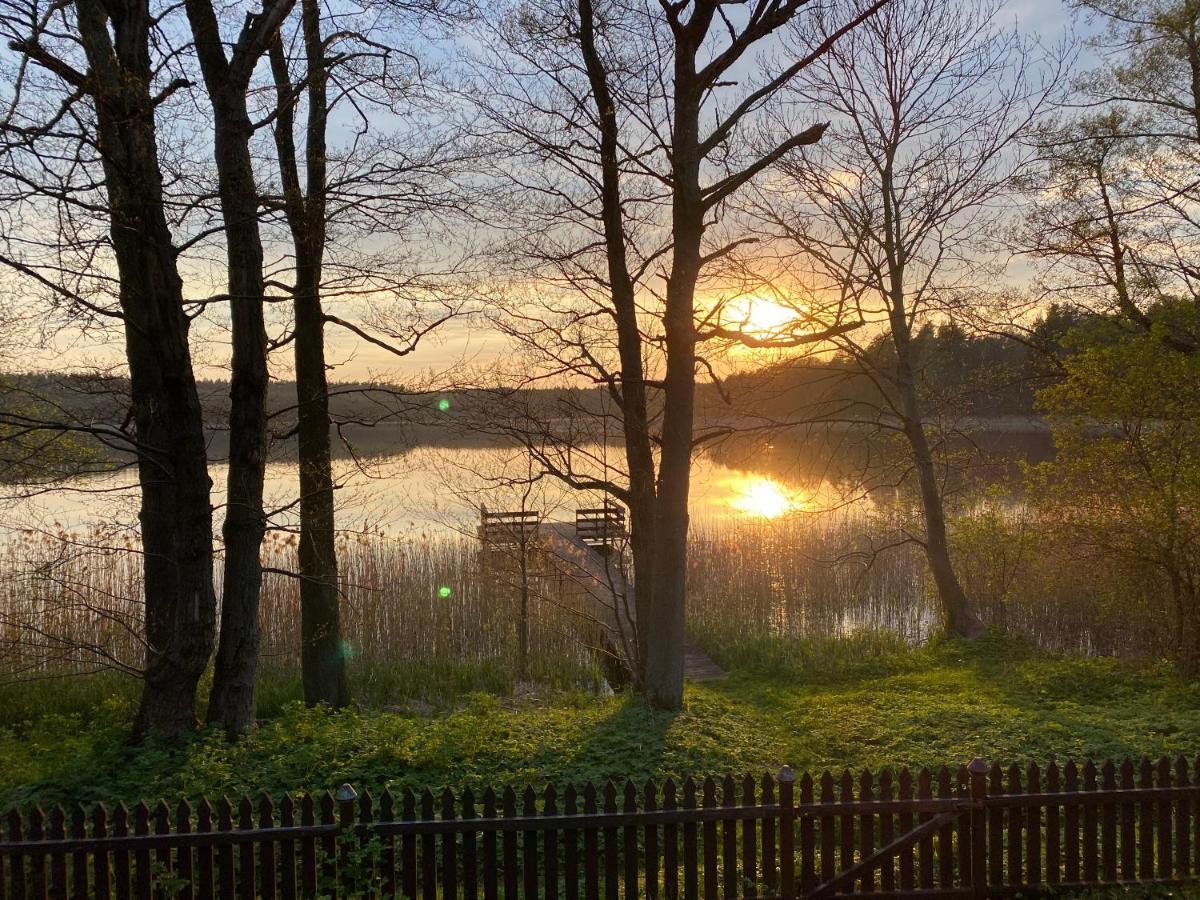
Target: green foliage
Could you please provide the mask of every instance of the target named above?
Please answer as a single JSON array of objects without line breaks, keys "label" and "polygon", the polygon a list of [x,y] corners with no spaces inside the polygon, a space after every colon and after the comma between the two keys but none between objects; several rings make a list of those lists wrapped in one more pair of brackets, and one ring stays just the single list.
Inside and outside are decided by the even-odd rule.
[{"label": "green foliage", "polygon": [[1068,537],[1073,546],[1076,567],[1096,559],[1128,576],[1156,585],[1160,594],[1170,598],[1168,609],[1140,609],[1140,617],[1152,621],[1162,617],[1173,621],[1173,650],[1191,669],[1200,665],[1200,430],[1200,355],[1175,352],[1164,345],[1160,328],[1184,315],[1178,308],[1161,308],[1152,332],[1084,347],[1065,361],[1066,378],[1041,393],[1040,402],[1053,423],[1057,458],[1032,472],[1033,495],[1046,524]]},{"label": "green foliage", "polygon": [[908,650],[866,634],[839,647],[765,642],[740,648],[736,657],[745,664],[724,681],[688,686],[685,710],[677,715],[651,710],[637,699],[544,690],[540,696],[506,697],[477,692],[435,710],[355,707],[336,712],[288,703],[249,737],[233,745],[209,730],[182,749],[124,746],[132,709],[123,693],[91,710],[53,708],[53,692],[46,692],[47,712],[0,727],[0,805],[149,798],[333,789],[344,781],[376,792],[385,786],[494,785],[714,773],[773,771],[785,762],[800,768],[958,763],[978,755],[1009,761],[1195,752],[1200,730],[1200,686],[1181,680],[1166,666],[1136,668],[1110,660],[1048,655],[1001,637]]}]

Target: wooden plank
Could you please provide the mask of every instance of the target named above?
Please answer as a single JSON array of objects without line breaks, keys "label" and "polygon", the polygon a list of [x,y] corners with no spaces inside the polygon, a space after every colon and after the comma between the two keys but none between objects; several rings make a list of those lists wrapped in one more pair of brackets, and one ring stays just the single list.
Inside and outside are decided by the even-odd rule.
[{"label": "wooden plank", "polygon": [[[537,900],[539,867],[538,862],[538,831],[534,829],[526,829],[521,835],[523,897],[527,900]],[[522,796],[523,812],[527,819],[532,820],[537,816],[537,803],[535,791],[527,784]]]},{"label": "wooden plank", "polygon": [[[845,871],[851,869],[855,863],[855,847],[854,834],[856,817],[854,813],[849,811],[839,816],[839,846],[838,867],[839,871]],[[852,808],[855,799],[854,794],[853,777],[848,769],[843,771],[839,781],[839,800],[845,805]]]},{"label": "wooden plank", "polygon": [[[294,900],[298,895],[296,842],[289,837],[279,842],[279,885],[281,896],[286,900]],[[281,828],[290,828],[296,824],[296,812],[294,800],[290,794],[285,793],[280,802],[279,819]]]},{"label": "wooden plank", "polygon": [[[859,859],[864,860],[871,858],[875,851],[874,837],[875,825],[875,815],[871,812],[864,812],[859,818]],[[864,770],[859,779],[859,800],[867,802],[871,802],[874,798],[874,780],[872,774],[869,770]],[[869,893],[875,891],[875,874],[872,868],[868,867],[863,869],[863,873],[861,881],[862,890]]]},{"label": "wooden plank", "polygon": [[[1046,809],[1046,880],[1051,886],[1061,882],[1061,865],[1062,855],[1060,807],[1057,802],[1051,802]],[[1057,793],[1060,789],[1060,772],[1056,763],[1052,760],[1047,767],[1046,776],[1047,791]]]},{"label": "wooden plank", "polygon": [[[909,891],[915,889],[915,873],[913,848],[911,844],[904,844],[899,853],[900,890]],[[899,774],[899,798],[902,802],[913,799],[913,780],[909,768],[903,768]],[[906,810],[899,812],[899,833],[906,833],[911,832],[914,826],[913,812]]]},{"label": "wooden plank", "polygon": [[[684,896],[685,900],[694,900],[699,896],[698,889],[698,827],[694,821],[688,821],[683,828],[683,852]],[[694,779],[690,777],[683,782],[683,808],[693,810],[697,808],[697,791]]]},{"label": "wooden plank", "polygon": [[[595,827],[588,827],[584,832],[584,862],[585,866],[584,881],[584,890],[585,900],[598,900],[600,895],[599,886],[598,834]],[[584,794],[584,815],[594,814],[597,810],[597,795],[594,785],[590,782],[585,785]]]},{"label": "wooden plank", "polygon": [[[578,853],[579,833],[574,827],[566,830],[562,837],[564,845],[564,864],[565,900],[578,900],[579,892],[579,879],[580,875]],[[565,815],[570,816],[576,815],[578,811],[578,804],[577,793],[574,785],[567,785],[563,798],[563,810]]]},{"label": "wooden plank", "polygon": [[[244,842],[239,845],[239,876],[240,896],[245,897],[257,897],[256,872],[254,855],[255,847],[253,842]],[[238,825],[239,829],[248,831],[254,829],[254,818],[253,805],[249,797],[243,794],[239,802],[239,810]]]},{"label": "wooden plank", "polygon": [[[114,851],[113,856],[113,884],[114,894],[117,900],[129,900],[131,893],[131,870],[130,855],[128,851],[123,849]],[[118,802],[113,811],[112,832],[114,836],[121,837],[130,834],[129,819],[128,812],[124,804]]]},{"label": "wooden plank", "polygon": [[[721,824],[721,878],[723,891],[722,896],[727,900],[734,900],[738,895],[738,878],[736,820],[725,818]],[[727,774],[722,781],[721,805],[726,808],[733,808],[736,804],[735,785],[732,776]]]},{"label": "wooden plank", "polygon": [[[1120,805],[1120,872],[1122,880],[1136,880],[1136,808],[1134,802],[1126,801]],[[1135,785],[1134,767],[1131,759],[1125,758],[1120,766],[1120,785],[1123,790],[1132,790]]]},{"label": "wooden plank", "polygon": [[[1104,881],[1111,882],[1117,880],[1117,813],[1115,804],[1111,800],[1104,803],[1100,810],[1101,820],[1101,875]],[[1111,760],[1106,760],[1101,769],[1102,789],[1109,793],[1115,791],[1117,786],[1115,766]]]},{"label": "wooden plank", "polygon": [[[881,860],[880,871],[880,889],[885,892],[895,890],[895,854],[889,854]],[[879,813],[880,835],[880,844],[884,847],[890,846],[896,837],[894,813],[888,811]],[[882,801],[891,801],[893,797],[893,776],[891,770],[886,768],[880,773],[878,797]]]},{"label": "wooden plank", "polygon": [[[1008,857],[1007,882],[1012,885],[1023,885],[1022,856],[1023,809],[1019,806],[1014,805],[1007,808],[1007,851]],[[1022,778],[1020,767],[1013,763],[1008,773],[1007,795],[1016,796],[1023,793]]]},{"label": "wooden plank", "polygon": [[[497,863],[497,832],[491,829],[484,831],[481,841],[482,845],[482,861],[483,889],[485,900],[497,900],[499,893],[499,877]],[[493,788],[489,787],[484,790],[482,799],[483,803],[483,820],[496,819],[497,811],[496,795]],[[405,835],[402,845],[405,849],[405,866],[406,874],[408,869],[407,842],[414,838]]]},{"label": "wooden plank", "polygon": [[[31,900],[44,900],[48,897],[46,875],[46,856],[44,851],[40,849],[35,849],[29,854],[30,860],[30,876],[28,881]],[[36,805],[30,812],[29,819],[29,839],[34,842],[39,842],[46,837],[46,817],[43,810]]]},{"label": "wooden plank", "polygon": [[[462,833],[463,861],[463,896],[469,900],[475,900],[479,895],[478,848],[478,834],[469,830]],[[394,846],[385,837],[383,864],[388,872],[383,883],[385,897],[394,896]],[[462,818],[467,821],[475,820],[477,814],[474,793],[469,787],[463,790],[462,799]],[[386,816],[390,821],[390,794],[385,792],[381,806],[381,817]]]},{"label": "wooden plank", "polygon": [[[1064,804],[1064,860],[1065,882],[1076,883],[1080,880],[1080,806],[1068,799]],[[1064,791],[1069,794],[1079,791],[1078,768],[1074,760],[1068,760],[1064,768]]]},{"label": "wooden plank", "polygon": [[[72,857],[71,868],[72,882],[71,895],[74,900],[86,900],[89,896],[89,874],[88,855],[85,850],[77,850]],[[70,834],[77,839],[87,839],[87,812],[82,804],[76,803],[72,810]],[[178,896],[180,900],[191,900],[190,874]],[[4,872],[0,868],[0,898],[4,897],[3,890]],[[102,851],[97,858],[106,861],[105,855]],[[190,858],[190,849],[183,853]],[[0,854],[1,860],[4,854]]]},{"label": "wooden plank", "polygon": [[[603,829],[604,855],[604,895],[607,900],[618,900],[619,895],[620,849],[618,830],[614,825]],[[610,780],[605,783],[603,792],[604,812],[615,813],[617,809],[617,794],[615,784]]]},{"label": "wooden plank", "polygon": [[[755,819],[742,819],[742,832],[741,881],[742,895],[750,900],[757,898],[757,887],[759,880],[757,876],[758,864],[758,829],[759,821]],[[742,806],[750,808],[757,805],[756,784],[754,777],[747,774],[742,780]]]},{"label": "wooden plank", "polygon": [[[380,886],[383,897],[395,897],[398,893],[396,840],[394,835],[386,834],[379,836],[380,848]],[[396,801],[391,791],[385,788],[380,798],[379,811],[379,819],[382,824],[396,820]]]},{"label": "wooden plank", "polygon": [[[1154,805],[1152,801],[1144,800],[1139,803],[1138,814],[1138,875],[1141,880],[1148,880],[1154,878]],[[1153,785],[1153,771],[1151,761],[1143,756],[1139,766],[1139,786],[1149,790]]]},{"label": "wooden plank", "polygon": [[[777,861],[777,839],[780,847],[779,856],[783,856],[783,845],[790,842],[783,837],[781,828],[777,834],[777,818],[773,815],[767,815],[762,822],[762,839],[763,853],[762,864],[765,893],[769,896],[775,895],[780,880],[776,868],[777,864],[782,865],[782,860]],[[811,874],[814,860],[813,823],[811,817],[805,817],[801,822],[802,849],[801,856],[802,885],[805,891],[816,883]],[[769,808],[776,803],[775,782],[769,773],[762,776],[762,804]],[[803,803],[805,796],[812,803],[812,777],[806,771],[801,780],[801,797]],[[807,845],[803,843],[805,834],[808,835]],[[794,856],[794,833],[792,837]],[[780,816],[785,816],[781,807]]]},{"label": "wooden plank", "polygon": [[[664,900],[674,900],[679,897],[678,875],[679,829],[674,823],[668,823],[663,826],[663,892]],[[677,795],[675,781],[669,777],[663,785],[663,810],[669,812],[677,809]]]},{"label": "wooden plank", "polygon": [[[501,873],[503,881],[503,889],[505,900],[518,900],[518,857],[517,836],[516,832],[506,830],[502,836],[502,854]],[[510,787],[506,787],[502,793],[502,812],[505,817],[513,817],[516,813],[516,796],[514,790]]]},{"label": "wooden plank", "polygon": [[[67,867],[65,854],[61,850],[50,853],[50,895],[58,900],[67,896]],[[66,815],[61,805],[56,804],[52,809],[50,815],[48,835],[50,839],[63,840],[66,836]]]},{"label": "wooden plank", "polygon": [[[1192,803],[1188,794],[1183,794],[1175,801],[1175,876],[1181,878],[1186,878],[1192,874],[1191,859],[1191,811]],[[1175,787],[1187,787],[1191,786],[1187,761],[1181,754],[1175,761]]]},{"label": "wooden plank", "polygon": [[[1156,855],[1157,859],[1156,874],[1159,879],[1167,879],[1172,877],[1172,803],[1168,800],[1161,800],[1156,805],[1157,819],[1155,828],[1157,841]],[[1171,767],[1170,760],[1163,756],[1156,765],[1156,787],[1163,788],[1171,786]]]},{"label": "wooden plank", "polygon": [[[458,835],[454,833],[445,833],[442,839],[441,896],[449,900],[458,896]],[[441,816],[443,821],[452,821],[458,818],[456,799],[452,789],[445,787],[441,797]],[[370,794],[364,794],[365,799]]]},{"label": "wooden plank", "polygon": [[[558,900],[560,895],[559,872],[559,831],[553,827],[542,832],[543,848],[542,854],[544,873],[544,895],[547,900]],[[558,812],[558,793],[554,784],[548,784],[543,792],[542,812],[544,816],[555,816]]]},{"label": "wooden plank", "polygon": [[[643,896],[639,891],[638,883],[639,867],[638,835],[639,827],[635,822],[631,822],[623,828],[623,876],[625,897],[636,897]],[[629,814],[637,813],[638,808],[637,791],[632,781],[627,779],[624,788],[623,795],[624,811]]]},{"label": "wooden plank", "polygon": [[[211,900],[215,896],[214,851],[213,847],[207,843],[196,848],[198,879],[198,900]],[[211,833],[213,828],[213,814],[211,805],[207,798],[202,798],[198,806],[197,815],[197,831],[206,834]]]},{"label": "wooden plank", "polygon": [[[922,837],[918,843],[918,870],[919,888],[927,890],[934,888],[933,855],[933,841],[932,834],[925,830],[921,830]],[[922,768],[918,774],[917,785],[917,796],[922,799],[928,799],[932,797],[932,776],[927,768]],[[920,813],[917,819],[919,825],[923,825],[933,820],[933,814],[927,813]]]},{"label": "wooden plank", "polygon": [[[650,824],[644,830],[645,863],[644,884],[646,897],[655,900],[660,896],[659,882],[661,865],[660,855],[659,830],[658,825]],[[645,811],[652,813],[656,811],[658,806],[657,785],[652,779],[645,783],[643,793],[643,807]]]},{"label": "wooden plank", "polygon": [[[703,897],[707,900],[718,900],[718,866],[719,850],[717,840],[717,826],[714,820],[709,819],[704,821],[702,828],[703,836],[703,882],[704,888]],[[706,810],[717,806],[714,780],[710,777],[706,777],[703,782],[702,805]]]},{"label": "wooden plank", "polygon": [[[954,822],[950,821],[937,831],[937,856],[938,886],[945,888],[954,887],[954,865],[953,832]],[[950,773],[947,767],[943,766],[938,770],[937,781],[937,794],[939,798],[948,800],[953,797],[952,785]]]},{"label": "wooden plank", "polygon": [[[1043,831],[1042,816],[1043,812],[1041,806],[1026,807],[1026,848],[1025,852],[1026,872],[1026,884],[1035,886],[1043,884],[1042,867],[1042,839]],[[1041,790],[1041,775],[1039,767],[1031,762],[1028,767],[1026,775],[1026,790],[1031,794],[1038,794]]]}]

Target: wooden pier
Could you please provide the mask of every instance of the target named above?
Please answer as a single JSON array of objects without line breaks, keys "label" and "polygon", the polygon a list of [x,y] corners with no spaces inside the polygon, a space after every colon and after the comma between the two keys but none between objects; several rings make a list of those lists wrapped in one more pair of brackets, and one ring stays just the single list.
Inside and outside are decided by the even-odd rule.
[{"label": "wooden pier", "polygon": [[[482,512],[479,533],[483,542],[505,552],[510,558],[514,552],[539,559],[538,569],[549,568],[571,584],[580,597],[582,614],[601,627],[607,647],[629,670],[638,628],[635,586],[626,578],[622,548],[626,535],[624,509],[608,503],[604,508],[577,510],[575,522],[546,521],[536,512]],[[700,682],[725,678],[725,673],[689,636],[685,638],[684,676],[687,681]]]}]

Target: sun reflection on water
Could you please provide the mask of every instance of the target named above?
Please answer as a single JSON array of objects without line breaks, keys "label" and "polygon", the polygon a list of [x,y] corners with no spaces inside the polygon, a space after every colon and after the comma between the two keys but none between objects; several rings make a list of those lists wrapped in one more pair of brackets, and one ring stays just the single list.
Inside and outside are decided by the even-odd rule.
[{"label": "sun reflection on water", "polygon": [[754,475],[745,475],[729,481],[730,492],[729,505],[745,515],[768,519],[775,519],[804,507],[804,502],[799,496],[788,491],[784,486],[770,478]]}]

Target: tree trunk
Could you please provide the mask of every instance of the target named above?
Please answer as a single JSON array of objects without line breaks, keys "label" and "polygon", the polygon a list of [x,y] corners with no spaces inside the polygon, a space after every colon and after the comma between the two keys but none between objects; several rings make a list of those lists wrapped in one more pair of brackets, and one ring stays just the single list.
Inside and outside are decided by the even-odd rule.
[{"label": "tree trunk", "polygon": [[268,384],[267,341],[264,318],[263,254],[258,223],[259,204],[249,144],[253,131],[245,102],[251,71],[267,47],[264,33],[274,33],[287,5],[280,3],[257,17],[250,17],[233,49],[233,60],[228,60],[211,0],[186,0],[185,4],[214,118],[214,151],[225,233],[232,343],[230,437],[226,515],[223,530],[225,549],[221,629],[207,719],[233,736],[249,731],[255,720],[255,684],[260,640],[258,610],[262,579],[261,550],[266,525],[263,507],[263,488],[267,447],[266,398]]},{"label": "tree trunk", "polygon": [[615,397],[621,409],[623,438],[629,477],[629,506],[630,546],[633,554],[634,600],[636,627],[632,678],[636,688],[644,685],[646,676],[647,642],[655,585],[655,568],[657,503],[655,465],[651,440],[644,370],[642,334],[638,323],[634,284],[628,268],[625,229],[620,187],[619,138],[615,104],[609,88],[607,70],[596,48],[594,14],[591,0],[579,0],[580,43],[600,126],[601,206],[609,280],[616,324],[621,383]]},{"label": "tree trunk", "polygon": [[217,123],[215,138],[218,178],[226,234],[233,352],[231,378],[230,448],[226,512],[223,530],[225,550],[221,627],[208,719],[235,736],[251,729],[255,718],[255,684],[260,640],[258,614],[262,578],[261,549],[266,527],[263,505],[266,445],[267,342],[263,310],[262,248],[259,235],[257,194],[249,149],[252,130],[245,106],[245,92],[237,91],[225,102],[214,101]]},{"label": "tree trunk", "polygon": [[340,624],[340,604],[336,550],[335,509],[331,456],[330,423],[323,337],[323,315],[319,290],[320,264],[297,242],[298,273],[295,300],[295,359],[298,402],[299,476],[301,496],[300,585],[302,648],[301,663],[305,702],[340,708],[348,702],[348,690]]},{"label": "tree trunk", "polygon": [[308,115],[305,146],[307,191],[301,189],[294,137],[294,104],[290,74],[281,42],[273,42],[270,53],[279,106],[275,138],[284,193],[284,203],[296,257],[294,346],[297,390],[300,500],[300,547],[301,661],[305,703],[340,708],[349,700],[341,625],[333,474],[321,287],[326,236],[326,138],[328,111],[326,63],[320,29],[320,8],[316,0],[301,0],[302,26],[306,57],[306,88]]},{"label": "tree trunk", "polygon": [[672,217],[673,251],[664,318],[666,357],[662,444],[655,529],[654,588],[647,644],[646,692],[649,702],[659,709],[676,710],[682,707],[683,691],[690,480],[694,433],[696,342],[694,299],[701,263],[700,247],[703,234],[703,201],[700,188],[699,115],[700,96],[693,86],[696,47],[680,43],[676,54],[672,172],[674,181]]},{"label": "tree trunk", "polygon": [[893,341],[897,354],[897,382],[903,414],[903,428],[911,450],[919,488],[925,525],[925,553],[938,593],[947,634],[954,637],[975,638],[983,633],[984,627],[971,605],[954,570],[949,549],[943,501],[932,454],[924,427],[921,407],[916,389],[910,337],[902,300],[893,296],[891,320]]},{"label": "tree trunk", "polygon": [[179,739],[195,726],[195,690],[212,654],[215,613],[213,582],[211,501],[202,416],[190,355],[189,327],[172,238],[164,212],[151,85],[149,37],[152,20],[145,2],[130,2],[111,21],[97,0],[81,0],[76,4],[79,33],[88,58],[111,221],[111,233],[120,282],[120,303],[125,319],[126,355],[130,373],[132,411],[138,444],[146,635],[145,683],[134,724],[134,737],[153,735],[170,740]]},{"label": "tree trunk", "polygon": [[935,583],[942,608],[947,633],[953,637],[974,638],[980,636],[984,630],[983,624],[972,608],[953,567],[949,550],[943,502],[932,456],[922,423],[918,419],[905,422],[905,432],[912,450],[921,497],[926,531],[925,552]]}]

